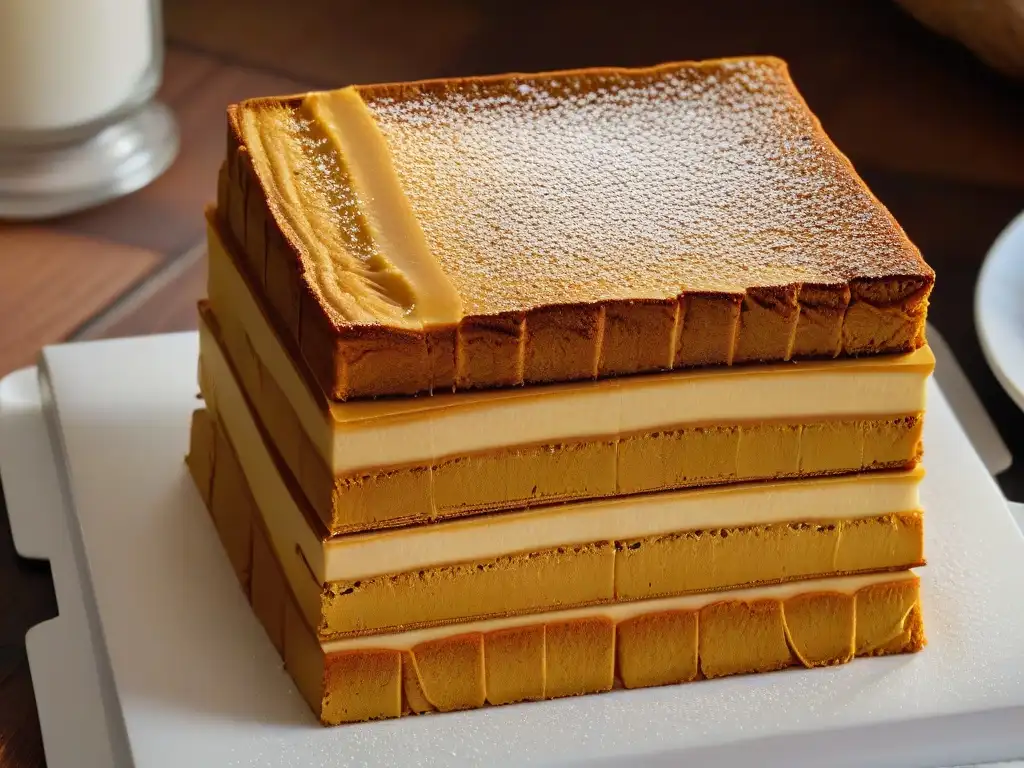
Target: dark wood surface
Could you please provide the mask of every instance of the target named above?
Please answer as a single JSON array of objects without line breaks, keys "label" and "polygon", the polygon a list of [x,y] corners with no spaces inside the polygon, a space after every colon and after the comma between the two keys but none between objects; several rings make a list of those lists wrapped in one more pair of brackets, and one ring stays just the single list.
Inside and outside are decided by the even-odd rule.
[{"label": "dark wood surface", "polygon": [[[930,318],[946,337],[1015,455],[1024,458],[1024,418],[998,386],[980,352],[973,323],[973,289],[982,258],[998,233],[1024,206],[1024,86],[991,72],[956,44],[929,33],[886,0],[696,0],[689,2],[525,2],[505,4],[451,0],[432,2],[341,2],[337,0],[165,0],[166,63],[160,96],[177,114],[182,138],[181,155],[161,178],[137,193],[94,210],[30,226],[0,224],[0,375],[33,361],[41,345],[63,340],[157,333],[195,328],[194,304],[205,291],[202,208],[213,196],[216,170],[224,149],[223,107],[236,99],[362,82],[608,64],[635,65],[671,60],[760,53],[786,57],[802,91],[830,134],[917,243],[938,274]],[[24,648],[24,631],[57,612],[47,565],[17,558],[0,500],[0,767],[39,766],[44,758]],[[1010,497],[1024,500],[1024,461],[999,480]]]}]

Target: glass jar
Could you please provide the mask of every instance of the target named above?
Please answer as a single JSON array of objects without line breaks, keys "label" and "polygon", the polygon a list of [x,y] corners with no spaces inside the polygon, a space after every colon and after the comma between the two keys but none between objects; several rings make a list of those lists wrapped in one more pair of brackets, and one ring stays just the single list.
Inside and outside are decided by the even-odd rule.
[{"label": "glass jar", "polygon": [[161,81],[163,66],[163,31],[160,0],[1,0],[0,5],[0,218],[43,218],[95,205],[144,186],[167,168],[178,150],[178,133],[171,111],[152,99]]}]

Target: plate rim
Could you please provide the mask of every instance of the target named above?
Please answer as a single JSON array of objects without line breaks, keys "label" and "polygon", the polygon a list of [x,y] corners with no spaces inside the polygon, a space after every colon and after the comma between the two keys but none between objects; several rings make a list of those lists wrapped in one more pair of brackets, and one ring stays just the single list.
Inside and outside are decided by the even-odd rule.
[{"label": "plate rim", "polygon": [[[1020,409],[1024,411],[1024,369],[1019,381],[1007,370],[1006,355],[995,338],[1001,333],[994,326],[995,321],[991,312],[986,311],[984,298],[994,291],[998,293],[998,284],[994,276],[998,275],[1012,252],[1009,248],[1009,243],[1019,236],[1024,242],[1024,209],[1006,224],[987,251],[977,278],[974,294],[974,315],[975,331],[986,362],[1002,388]],[[1024,360],[1024,328],[1021,328],[1019,346]],[[1022,249],[1021,277],[1024,283],[1024,249]]]}]

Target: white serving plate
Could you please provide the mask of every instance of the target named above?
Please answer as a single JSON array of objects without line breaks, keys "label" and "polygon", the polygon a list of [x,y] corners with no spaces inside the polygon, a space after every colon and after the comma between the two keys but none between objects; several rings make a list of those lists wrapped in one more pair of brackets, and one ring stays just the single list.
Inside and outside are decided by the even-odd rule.
[{"label": "white serving plate", "polygon": [[1024,409],[1024,212],[1021,212],[1002,232],[990,248],[980,272],[975,292],[975,322],[981,345],[988,363],[1002,386],[1019,407]]},{"label": "white serving plate", "polygon": [[[1024,540],[996,486],[933,382],[926,425],[927,567],[921,570],[928,646],[921,654],[865,660],[826,670],[800,670],[327,729],[319,726],[290,681],[236,583],[217,536],[183,465],[190,412],[195,406],[196,335],[188,334],[65,345],[45,350],[41,361],[42,410],[28,374],[20,373],[0,384],[0,462],[16,543],[23,555],[51,558],[62,616],[31,631],[28,648],[50,766],[125,763],[141,766],[575,764],[940,766],[1024,758]],[[66,695],[68,671],[77,652],[83,685],[92,682],[103,707]],[[91,711],[92,722],[68,729],[75,707]],[[44,413],[53,439],[52,451],[39,426]],[[60,526],[57,505],[64,508],[68,525]],[[69,608],[77,592],[83,610]]]}]

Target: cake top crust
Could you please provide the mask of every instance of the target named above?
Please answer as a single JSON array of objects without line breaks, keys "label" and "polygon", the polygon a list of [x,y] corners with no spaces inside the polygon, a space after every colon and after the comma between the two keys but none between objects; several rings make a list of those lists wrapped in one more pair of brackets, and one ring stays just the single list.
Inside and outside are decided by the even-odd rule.
[{"label": "cake top crust", "polygon": [[584,304],[621,299],[667,299],[685,292],[741,293],[749,289],[807,284],[837,286],[855,281],[901,277],[933,279],[933,273],[890,214],[868,190],[803,101],[781,59],[758,57],[668,64],[642,69],[607,68],[350,87],[287,98],[249,100],[231,108],[231,121],[250,156],[270,212],[301,260],[303,278],[337,326],[375,324],[413,329],[457,324],[463,317],[525,311],[549,305]]}]

